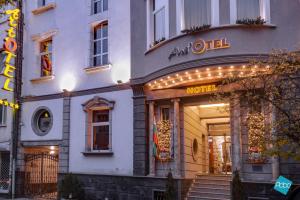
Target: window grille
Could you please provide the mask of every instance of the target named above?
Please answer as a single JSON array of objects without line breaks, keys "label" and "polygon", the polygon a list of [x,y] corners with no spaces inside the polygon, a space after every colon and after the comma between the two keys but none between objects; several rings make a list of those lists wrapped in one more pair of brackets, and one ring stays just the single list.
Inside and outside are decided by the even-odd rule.
[{"label": "window grille", "polygon": [[10,155],[9,151],[1,152],[0,153],[0,192],[8,192],[9,188],[9,173],[10,159]]}]

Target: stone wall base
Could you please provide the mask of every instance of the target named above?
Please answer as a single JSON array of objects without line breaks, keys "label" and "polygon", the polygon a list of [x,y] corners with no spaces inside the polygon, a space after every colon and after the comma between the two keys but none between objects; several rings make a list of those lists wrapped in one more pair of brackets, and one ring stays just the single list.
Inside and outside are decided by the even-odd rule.
[{"label": "stone wall base", "polygon": [[[119,176],[107,175],[77,174],[73,174],[77,176],[80,181],[83,185],[85,192],[86,200],[105,200],[106,197],[110,200],[153,200],[153,192],[156,190],[165,190],[167,178],[160,178],[136,176]],[[176,191],[177,195],[176,200],[184,199],[184,197],[187,193],[188,187],[192,182],[192,180],[174,179]],[[64,175],[65,174],[59,174],[59,180],[61,181]]]},{"label": "stone wall base", "polygon": [[291,188],[289,193],[286,196],[280,193],[273,189],[274,188],[274,184],[272,183],[263,183],[247,182],[243,182],[243,186],[247,200],[255,200],[261,198],[261,199],[272,200],[285,200],[291,195],[291,191],[296,187],[295,185]]}]

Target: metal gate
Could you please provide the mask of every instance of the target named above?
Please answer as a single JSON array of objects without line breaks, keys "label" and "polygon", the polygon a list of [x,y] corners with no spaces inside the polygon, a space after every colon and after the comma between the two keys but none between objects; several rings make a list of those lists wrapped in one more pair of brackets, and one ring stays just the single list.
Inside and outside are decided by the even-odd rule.
[{"label": "metal gate", "polygon": [[39,154],[25,154],[25,185],[24,187],[26,196],[31,198],[44,199],[57,199],[57,188],[58,166],[58,155],[51,155],[44,153]]}]

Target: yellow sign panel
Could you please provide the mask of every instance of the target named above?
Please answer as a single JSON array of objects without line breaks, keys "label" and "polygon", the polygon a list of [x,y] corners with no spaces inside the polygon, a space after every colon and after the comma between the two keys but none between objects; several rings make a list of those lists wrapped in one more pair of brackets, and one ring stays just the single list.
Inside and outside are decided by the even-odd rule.
[{"label": "yellow sign panel", "polygon": [[190,87],[186,88],[186,93],[189,94],[198,94],[210,92],[216,91],[217,89],[216,85],[202,85],[204,86],[200,86]]},{"label": "yellow sign panel", "polygon": [[0,105],[2,105],[13,108],[14,109],[19,109],[19,105],[15,103],[11,102],[8,102],[8,101],[4,99],[0,99]]}]

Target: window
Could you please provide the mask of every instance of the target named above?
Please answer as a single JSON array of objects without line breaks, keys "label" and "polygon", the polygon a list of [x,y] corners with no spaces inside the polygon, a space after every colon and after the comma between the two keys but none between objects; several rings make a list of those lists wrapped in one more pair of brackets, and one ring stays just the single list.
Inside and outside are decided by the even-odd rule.
[{"label": "window", "polygon": [[112,152],[112,111],[114,104],[114,102],[96,96],[92,99],[83,104],[83,108],[87,115],[87,120],[86,147],[86,151],[91,152]]},{"label": "window", "polygon": [[7,107],[3,105],[0,105],[0,126],[6,125],[6,119],[7,111]]},{"label": "window", "polygon": [[163,41],[169,37],[169,14],[168,16],[169,10],[169,5],[168,7],[169,1],[167,0],[147,0],[147,43],[149,47],[150,48],[159,43]]},{"label": "window", "polygon": [[102,23],[94,28],[93,37],[93,54],[92,58],[93,66],[97,66],[106,65],[108,64],[108,23],[106,22],[104,23]]},{"label": "window", "polygon": [[102,150],[109,150],[109,128],[110,124],[109,117],[109,110],[107,109],[103,110],[94,110],[92,116],[93,114],[92,125],[92,138],[91,136],[92,142],[92,151],[95,150],[97,151]]},{"label": "window", "polygon": [[41,73],[41,77],[49,76],[53,75],[52,64],[52,39],[48,40],[47,40],[40,43],[40,56],[41,64],[40,62]]},{"label": "window", "polygon": [[5,66],[5,62],[6,54],[5,55],[4,51],[0,51],[0,66],[1,64],[0,69],[0,71],[2,74]]},{"label": "window", "polygon": [[37,135],[42,136],[46,135],[51,129],[52,127],[53,122],[53,118],[52,114],[49,109],[45,107],[40,107],[42,108],[38,108],[36,112],[33,114],[32,123],[32,128]]},{"label": "window", "polygon": [[154,8],[153,12],[154,20],[154,41],[158,41],[166,39],[165,38],[165,8],[163,7],[156,9],[155,6],[156,5],[154,2]]},{"label": "window", "polygon": [[201,26],[206,25],[210,25],[211,23],[211,0],[184,0],[183,10],[184,14],[184,27],[185,29],[189,29],[193,27]]},{"label": "window", "polygon": [[38,0],[38,7],[42,7],[46,5],[46,0]]},{"label": "window", "polygon": [[260,0],[237,0],[237,18],[240,19],[254,19],[260,16]]},{"label": "window", "polygon": [[170,108],[168,107],[162,107],[161,110],[161,120],[170,120]]},{"label": "window", "polygon": [[103,12],[107,10],[108,10],[108,0],[92,0],[92,2],[93,12],[91,13],[95,14]]}]

